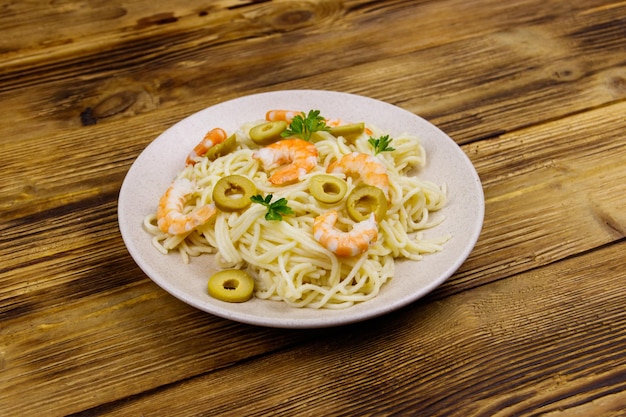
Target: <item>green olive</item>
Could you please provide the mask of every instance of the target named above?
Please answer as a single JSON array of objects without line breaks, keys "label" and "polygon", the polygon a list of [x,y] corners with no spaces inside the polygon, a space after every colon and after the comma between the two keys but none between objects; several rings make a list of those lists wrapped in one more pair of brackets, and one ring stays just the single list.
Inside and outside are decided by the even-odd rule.
[{"label": "green olive", "polygon": [[208,294],[212,297],[222,301],[239,303],[247,301],[252,297],[254,288],[254,280],[246,271],[235,269],[229,269],[217,272],[209,278],[208,285]]},{"label": "green olive", "polygon": [[330,204],[336,203],[342,200],[346,194],[347,188],[346,182],[341,179],[331,175],[323,174],[312,176],[309,185],[309,191],[318,202]]},{"label": "green olive", "polygon": [[332,135],[331,135],[329,131],[314,131],[316,132],[312,132],[309,140],[314,143],[316,143],[325,140],[332,139],[336,138]]},{"label": "green olive", "polygon": [[249,133],[252,141],[259,145],[266,145],[276,141],[280,139],[283,131],[287,129],[287,123],[284,121],[272,121],[270,122],[262,123],[252,128]]},{"label": "green olive", "polygon": [[363,122],[360,123],[343,125],[338,126],[330,127],[329,133],[336,137],[341,136],[346,138],[351,137],[355,137],[360,135],[365,131],[365,126]]},{"label": "green olive", "polygon": [[385,216],[387,211],[388,205],[386,197],[383,191],[379,188],[374,186],[362,184],[353,189],[351,193],[348,195],[346,203],[348,214],[353,220],[358,222],[368,219],[371,213],[374,213],[377,221],[381,221]]},{"label": "green olive", "polygon": [[251,203],[250,197],[256,194],[257,189],[253,181],[240,175],[231,175],[222,178],[217,182],[213,189],[212,198],[217,208],[221,210],[230,212],[244,209],[248,207]]},{"label": "green olive", "polygon": [[233,134],[225,140],[225,141],[210,148],[208,150],[205,155],[208,159],[212,161],[231,152],[235,150],[237,143],[236,136]]}]

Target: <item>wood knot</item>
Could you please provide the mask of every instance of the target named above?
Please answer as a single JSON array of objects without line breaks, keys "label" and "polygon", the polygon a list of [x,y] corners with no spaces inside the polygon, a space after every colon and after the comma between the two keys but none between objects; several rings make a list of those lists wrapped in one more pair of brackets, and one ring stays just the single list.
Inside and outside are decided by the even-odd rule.
[{"label": "wood knot", "polygon": [[306,10],[292,10],[283,13],[277,16],[274,21],[274,24],[276,27],[285,28],[302,25],[312,19],[313,15],[312,11]]},{"label": "wood knot", "polygon": [[622,93],[626,92],[626,79],[623,79],[625,78],[618,76],[614,76],[616,77],[611,77],[608,81],[608,87],[612,90],[617,92]]},{"label": "wood knot", "polygon": [[129,108],[136,102],[137,96],[135,93],[127,91],[123,91],[114,94],[104,99],[93,107],[87,107],[80,113],[81,124],[84,126],[96,125],[99,119],[110,117],[117,114],[125,111]]},{"label": "wood knot", "polygon": [[550,68],[549,69],[551,78],[557,81],[564,82],[569,82],[578,80],[582,78],[585,74],[585,69],[583,64],[573,61],[560,62]]},{"label": "wood knot", "polygon": [[137,20],[137,25],[139,28],[156,25],[160,25],[178,22],[178,18],[174,14],[170,12],[160,13]]},{"label": "wood knot", "polygon": [[565,82],[578,80],[582,75],[580,72],[575,69],[563,68],[564,69],[555,70],[552,74],[552,78],[556,80]]},{"label": "wood knot", "polygon": [[87,107],[82,111],[80,115],[81,123],[83,126],[87,126],[94,125],[97,123],[97,119],[93,114],[93,110],[91,107]]},{"label": "wood knot", "polygon": [[136,100],[136,94],[128,91],[121,91],[106,98],[93,107],[92,113],[95,118],[106,118],[122,112],[129,108]]}]

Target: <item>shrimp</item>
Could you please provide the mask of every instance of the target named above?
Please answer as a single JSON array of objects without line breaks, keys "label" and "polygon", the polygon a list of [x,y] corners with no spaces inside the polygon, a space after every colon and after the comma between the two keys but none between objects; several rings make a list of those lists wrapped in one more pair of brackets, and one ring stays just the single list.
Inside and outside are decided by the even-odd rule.
[{"label": "shrimp", "polygon": [[271,110],[266,113],[266,121],[284,121],[291,124],[292,119],[299,115],[303,117],[304,113],[299,111],[285,110]]},{"label": "shrimp", "polygon": [[313,226],[313,236],[320,244],[337,255],[343,257],[348,257],[358,255],[364,253],[378,238],[378,225],[373,214],[367,219],[355,224],[351,230],[347,232],[343,232],[335,227],[338,217],[337,211],[331,210],[315,218]]},{"label": "shrimp", "polygon": [[183,208],[187,196],[194,192],[194,188],[192,182],[186,178],[182,178],[174,181],[161,198],[159,204],[157,212],[157,224],[162,232],[172,234],[181,234],[189,232],[208,221],[217,211],[214,203],[207,204],[187,214],[183,214]]},{"label": "shrimp", "polygon": [[362,179],[365,184],[381,188],[387,197],[389,189],[389,179],[386,168],[377,158],[370,154],[355,152],[343,156],[342,158],[330,164],[327,169],[327,173],[342,173],[348,175],[357,175]]},{"label": "shrimp", "polygon": [[214,146],[225,141],[227,138],[227,133],[223,129],[219,128],[214,128],[207,133],[204,137],[200,143],[198,143],[187,157],[186,162],[187,165],[191,165],[195,164],[195,158],[200,156],[204,156],[209,149]]},{"label": "shrimp", "polygon": [[262,148],[254,153],[252,157],[261,161],[265,169],[271,169],[280,165],[269,178],[270,182],[275,185],[284,185],[293,183],[301,179],[317,165],[318,161],[318,151],[314,144],[301,139],[293,138],[289,139],[284,139]]}]

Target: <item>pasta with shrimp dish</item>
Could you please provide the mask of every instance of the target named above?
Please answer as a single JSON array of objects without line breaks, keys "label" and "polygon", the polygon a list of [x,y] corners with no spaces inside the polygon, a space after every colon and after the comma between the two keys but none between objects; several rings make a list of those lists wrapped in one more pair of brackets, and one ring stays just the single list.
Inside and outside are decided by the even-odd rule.
[{"label": "pasta with shrimp dish", "polygon": [[420,178],[419,171],[426,163],[426,153],[418,137],[410,134],[390,135],[366,121],[348,122],[338,119],[327,119],[316,110],[307,111],[270,110],[258,120],[247,122],[231,133],[219,127],[212,128],[181,163],[181,170],[161,198],[155,211],[144,218],[143,226],[152,236],[153,246],[164,254],[176,251],[186,264],[202,254],[212,254],[221,271],[208,280],[208,293],[219,300],[240,302],[253,297],[284,302],[293,307],[340,309],[372,299],[393,276],[396,260],[405,259],[418,262],[423,256],[443,250],[447,236],[425,239],[422,232],[445,221],[441,215],[432,215],[446,205],[446,187]]}]

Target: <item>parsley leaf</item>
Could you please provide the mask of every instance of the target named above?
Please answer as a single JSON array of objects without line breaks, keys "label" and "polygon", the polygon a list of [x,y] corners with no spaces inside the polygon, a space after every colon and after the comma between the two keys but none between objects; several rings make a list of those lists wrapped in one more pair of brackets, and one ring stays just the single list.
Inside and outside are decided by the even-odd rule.
[{"label": "parsley leaf", "polygon": [[261,204],[267,207],[267,212],[265,215],[265,220],[272,220],[281,221],[283,215],[294,214],[294,211],[288,206],[288,202],[285,198],[281,198],[276,201],[272,203],[271,201],[273,197],[273,194],[268,194],[264,199],[262,195],[257,195],[250,197],[251,201],[257,203]]},{"label": "parsley leaf", "polygon": [[293,118],[288,128],[280,134],[284,137],[294,136],[309,141],[312,133],[319,131],[328,131],[330,128],[326,126],[325,119],[321,116],[319,110],[310,110],[306,118],[301,115],[298,115]]},{"label": "parsley leaf", "polygon": [[396,149],[389,146],[389,145],[393,139],[388,136],[390,135],[386,135],[376,139],[371,136],[368,141],[372,146],[376,155],[382,152],[389,151],[393,151]]}]

